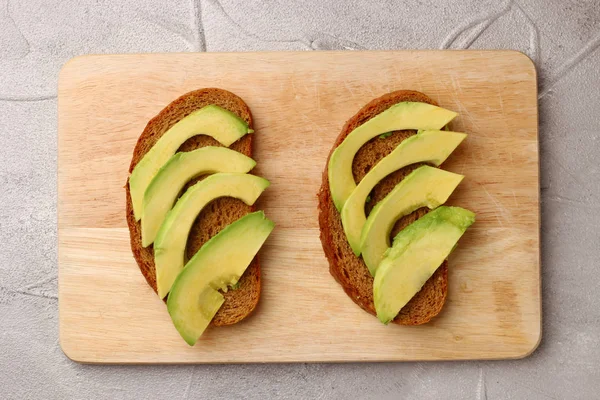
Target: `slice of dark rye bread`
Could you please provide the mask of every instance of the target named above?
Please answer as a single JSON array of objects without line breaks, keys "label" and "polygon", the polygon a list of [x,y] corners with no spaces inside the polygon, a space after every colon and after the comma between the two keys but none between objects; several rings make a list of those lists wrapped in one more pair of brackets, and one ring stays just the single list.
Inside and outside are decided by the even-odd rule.
[{"label": "slice of dark rye bread", "polygon": [[[336,209],[330,194],[327,166],[323,174],[322,185],[318,194],[320,237],[324,251],[329,263],[331,275],[337,280],[351,299],[362,308],[371,314],[376,315],[373,298],[373,278],[361,257],[355,257],[348,243],[342,225],[340,214]],[[398,314],[392,322],[403,325],[420,325],[429,321],[441,311],[447,295],[448,265],[445,260],[423,287]],[[402,90],[393,92],[373,100],[366,105],[346,123],[332,148],[327,161],[326,167],[332,152],[338,147],[350,132],[373,117],[397,103],[406,101],[427,103],[437,105],[433,100],[419,92]],[[401,143],[405,139],[415,134],[415,130],[396,131],[384,139],[377,137],[366,143],[357,153],[353,161],[353,172],[355,181],[359,182],[367,172]],[[410,165],[391,174],[377,184],[371,193],[371,199],[367,204],[365,210],[368,214],[376,203],[384,198],[403,178],[420,165]],[[428,212],[428,208],[421,208],[400,219],[393,228],[392,237],[405,227]]]},{"label": "slice of dark rye bread", "polygon": [[[221,89],[207,88],[186,93],[171,103],[149,122],[137,142],[129,169],[130,174],[136,165],[164,133],[177,122],[192,112],[213,103],[236,114],[252,128],[252,118],[251,111],[242,99],[233,93]],[[228,225],[254,210],[254,206],[248,206],[240,200],[224,196],[215,200],[207,205],[201,212],[193,225],[187,242],[186,253],[187,259],[191,258],[208,240]],[[224,293],[225,301],[211,322],[215,327],[234,324],[242,320],[254,310],[259,300],[261,289],[261,280],[258,256],[256,256],[240,279],[238,288]],[[135,259],[145,279],[155,292],[157,291],[153,246],[144,248],[141,243],[141,224],[135,220],[128,183],[126,183],[126,215],[130,233],[131,248]],[[189,151],[208,146],[223,146],[211,137],[204,135],[197,135],[185,141],[177,151]],[[245,135],[228,148],[252,157],[254,134]],[[184,190],[203,178],[199,177],[189,182]]]}]

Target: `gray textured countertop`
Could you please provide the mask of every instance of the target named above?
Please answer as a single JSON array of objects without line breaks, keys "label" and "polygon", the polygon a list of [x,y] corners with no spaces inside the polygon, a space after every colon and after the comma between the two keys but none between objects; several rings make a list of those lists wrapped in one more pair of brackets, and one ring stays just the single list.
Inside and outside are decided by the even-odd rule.
[{"label": "gray textured countertop", "polygon": [[[374,398],[530,399],[597,398],[600,387],[600,299],[598,292],[600,259],[600,171],[597,164],[600,153],[600,1],[429,1],[379,2],[356,0],[326,6],[324,1],[293,2],[274,0],[265,5],[227,0],[152,0],[129,2],[86,0],[0,0],[0,183],[0,397],[9,399],[184,398]],[[96,53],[353,49],[406,49],[411,48],[497,48],[522,50],[535,61],[539,74],[542,217],[543,339],[539,349],[527,359],[514,361],[373,364],[220,365],[216,366],[95,366],[75,364],[63,355],[58,340],[56,216],[56,99],[57,73],[65,61],[76,55]]]}]

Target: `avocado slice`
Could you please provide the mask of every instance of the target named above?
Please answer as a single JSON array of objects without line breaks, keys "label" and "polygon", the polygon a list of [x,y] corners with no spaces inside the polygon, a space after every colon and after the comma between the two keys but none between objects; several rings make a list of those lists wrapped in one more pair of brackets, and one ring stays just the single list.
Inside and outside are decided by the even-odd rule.
[{"label": "avocado slice", "polygon": [[457,207],[441,206],[422,217],[401,231],[394,239],[393,245],[386,253],[377,270],[373,284],[375,309],[379,320],[385,324],[389,323],[421,288],[455,247],[458,241],[465,231],[475,220],[475,214],[468,210]]},{"label": "avocado slice", "polygon": [[236,284],[273,229],[275,224],[264,216],[262,210],[247,215],[229,225],[203,245],[199,251],[193,256],[175,280],[167,301],[168,311],[176,328],[185,341],[192,347],[202,334],[224,302],[224,297],[218,290],[226,291],[228,286]]},{"label": "avocado slice", "polygon": [[136,166],[129,177],[129,185],[133,208],[136,221],[140,220],[143,214],[143,198],[146,190],[151,181],[160,169],[186,140],[194,136],[202,134],[210,136],[226,147],[230,145],[246,134],[253,132],[246,122],[233,113],[215,105],[209,105],[191,113],[168,129],[145,155]]},{"label": "avocado slice", "polygon": [[374,207],[362,228],[360,239],[360,246],[365,263],[373,276],[386,251],[390,246],[389,236],[394,225],[398,219],[422,207],[433,209],[446,202],[448,198],[462,180],[464,176],[445,171],[440,169],[428,166],[422,166],[413,171],[404,179],[381,201]]},{"label": "avocado slice", "polygon": [[257,164],[254,160],[240,153],[224,147],[207,146],[190,152],[180,152],[171,157],[163,166],[152,180],[144,195],[143,204],[143,213],[141,221],[142,239],[142,245],[146,247],[153,243],[157,233],[167,213],[172,207],[181,191],[189,180],[197,176],[214,173],[224,172],[247,173]]},{"label": "avocado slice", "polygon": [[333,201],[338,211],[342,209],[345,202],[356,186],[352,171],[352,163],[357,152],[366,142],[375,137],[391,131],[411,129],[418,130],[431,130],[440,129],[451,121],[457,113],[426,103],[416,102],[400,102],[377,115],[353,130],[335,150],[332,154],[328,164],[328,178]]},{"label": "avocado slice", "polygon": [[365,203],[370,193],[379,181],[391,173],[408,165],[420,162],[425,162],[438,166],[444,162],[447,158],[466,137],[467,135],[463,133],[435,130],[421,131],[400,143],[391,153],[376,164],[362,179],[345,202],[341,212],[342,223],[349,243],[356,256],[361,255],[361,232],[367,218],[364,211]]},{"label": "avocado slice", "polygon": [[154,245],[154,252],[156,272],[157,290],[158,294],[161,299],[167,295],[175,279],[184,266],[185,250],[190,230],[196,218],[204,207],[216,198],[227,196],[237,198],[249,205],[253,204],[260,195],[269,185],[269,180],[253,175],[237,173],[216,173],[205,178],[188,189],[167,214],[157,234]]}]

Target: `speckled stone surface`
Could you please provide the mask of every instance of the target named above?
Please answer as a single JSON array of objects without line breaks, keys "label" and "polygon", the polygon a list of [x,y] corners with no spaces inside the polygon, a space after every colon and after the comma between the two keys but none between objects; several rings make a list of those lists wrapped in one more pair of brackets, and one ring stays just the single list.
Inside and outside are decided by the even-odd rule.
[{"label": "speckled stone surface", "polygon": [[[0,399],[290,398],[361,399],[411,398],[442,399],[596,399],[600,388],[600,207],[600,138],[600,1],[575,0],[545,2],[541,0],[485,1],[426,1],[381,2],[360,0],[326,2],[321,0],[250,2],[223,0],[141,0],[133,2],[94,0],[0,0],[0,283]],[[497,48],[522,50],[537,64],[539,83],[542,213],[543,336],[539,349],[527,359],[515,361],[376,364],[331,364],[180,366],[95,366],[73,363],[64,356],[58,343],[56,213],[56,91],[58,70],[72,56],[91,53],[354,49],[407,49],[411,48]]]}]

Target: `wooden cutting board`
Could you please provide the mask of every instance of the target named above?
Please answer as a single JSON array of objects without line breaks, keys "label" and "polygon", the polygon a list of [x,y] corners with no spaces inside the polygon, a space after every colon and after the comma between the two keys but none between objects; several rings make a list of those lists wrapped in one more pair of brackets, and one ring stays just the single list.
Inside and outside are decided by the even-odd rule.
[{"label": "wooden cutting board", "polygon": [[[531,61],[521,53],[509,51],[379,51],[375,52],[299,52],[126,55],[78,57],[67,63],[60,74],[58,104],[59,123],[58,202],[60,343],[67,356],[76,361],[98,363],[319,362],[520,358],[534,351],[541,337],[539,222],[539,182],[536,71]],[[194,347],[188,347],[178,335],[163,304],[145,282],[131,254],[125,218],[125,186],[132,149],[149,119],[181,94],[202,87],[219,87],[236,93],[247,102],[255,116],[257,173],[272,181],[258,205],[278,225],[261,252],[263,292],[259,306],[251,317],[232,327],[209,329]],[[344,122],[371,99],[396,89],[413,89],[424,92],[444,107],[461,113],[451,126],[470,135],[444,165],[444,169],[467,176],[448,202],[477,212],[477,222],[467,232],[450,258],[449,297],[441,314],[427,325],[416,327],[384,326],[353,303],[329,274],[319,239],[316,196],[328,153]]]}]

